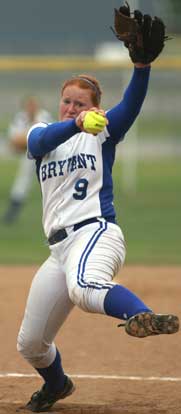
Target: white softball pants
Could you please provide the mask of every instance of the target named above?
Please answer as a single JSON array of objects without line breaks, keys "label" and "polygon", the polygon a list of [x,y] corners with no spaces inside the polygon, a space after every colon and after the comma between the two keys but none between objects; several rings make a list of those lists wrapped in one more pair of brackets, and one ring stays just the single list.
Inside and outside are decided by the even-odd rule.
[{"label": "white softball pants", "polygon": [[121,230],[116,224],[104,222],[90,224],[83,227],[76,231],[69,229],[69,236],[61,242],[54,245],[50,246],[51,254],[35,275],[30,290],[23,320],[18,337],[18,343],[17,348],[34,368],[43,368],[49,366],[54,360],[56,352],[56,348],[54,342],[54,338],[75,304],[85,311],[104,314],[104,300],[108,290],[114,286],[113,278],[116,274],[123,263],[125,258],[125,247],[124,238]]}]

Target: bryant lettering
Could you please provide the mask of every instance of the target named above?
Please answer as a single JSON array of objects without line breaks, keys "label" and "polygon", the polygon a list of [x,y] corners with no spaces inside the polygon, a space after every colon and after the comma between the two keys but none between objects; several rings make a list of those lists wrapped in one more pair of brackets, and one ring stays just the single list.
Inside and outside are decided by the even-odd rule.
[{"label": "bryant lettering", "polygon": [[79,154],[71,157],[65,160],[53,161],[47,163],[42,165],[41,168],[41,178],[43,182],[47,179],[59,176],[63,176],[66,173],[70,173],[77,169],[87,168],[91,170],[96,171],[96,159],[95,155],[91,154],[87,154],[81,153]]}]

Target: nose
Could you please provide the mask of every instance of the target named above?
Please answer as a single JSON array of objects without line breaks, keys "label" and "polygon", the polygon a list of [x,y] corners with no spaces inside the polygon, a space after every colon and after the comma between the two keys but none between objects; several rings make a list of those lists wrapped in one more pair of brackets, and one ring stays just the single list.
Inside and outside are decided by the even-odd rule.
[{"label": "nose", "polygon": [[76,113],[76,109],[74,103],[72,102],[68,105],[68,109],[67,107],[69,113],[72,114]]}]

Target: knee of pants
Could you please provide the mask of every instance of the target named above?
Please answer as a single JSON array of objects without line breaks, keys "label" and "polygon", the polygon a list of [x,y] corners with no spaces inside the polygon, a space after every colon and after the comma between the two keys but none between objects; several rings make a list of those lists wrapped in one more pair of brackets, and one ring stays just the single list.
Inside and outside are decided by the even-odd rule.
[{"label": "knee of pants", "polygon": [[107,292],[105,289],[95,289],[97,288],[91,286],[91,282],[89,282],[89,284],[84,286],[80,286],[76,283],[71,284],[69,287],[69,296],[72,302],[76,305],[83,310],[87,312],[100,313],[105,313],[104,308],[104,299]]},{"label": "knee of pants", "polygon": [[82,307],[83,297],[83,293],[80,287],[75,283],[73,284],[72,284],[68,286],[68,290],[69,296],[73,304],[78,306],[81,307]]},{"label": "knee of pants", "polygon": [[45,355],[48,352],[50,345],[43,342],[42,338],[36,337],[26,336],[20,331],[18,335],[17,342],[17,349],[23,356],[26,359],[35,366]]}]

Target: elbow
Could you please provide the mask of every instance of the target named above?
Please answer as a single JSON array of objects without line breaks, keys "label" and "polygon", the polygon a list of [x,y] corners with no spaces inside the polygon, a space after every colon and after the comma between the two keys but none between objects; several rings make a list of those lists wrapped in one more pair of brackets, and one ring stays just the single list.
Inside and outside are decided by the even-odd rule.
[{"label": "elbow", "polygon": [[43,131],[41,127],[40,129],[39,127],[40,131],[35,131],[33,130],[30,134],[28,138],[28,150],[33,157],[43,156],[45,153],[43,149],[43,145],[44,135],[45,132],[43,128]]},{"label": "elbow", "polygon": [[40,156],[41,155],[40,152],[38,142],[36,142],[30,135],[28,142],[28,153],[29,153],[34,157]]}]

